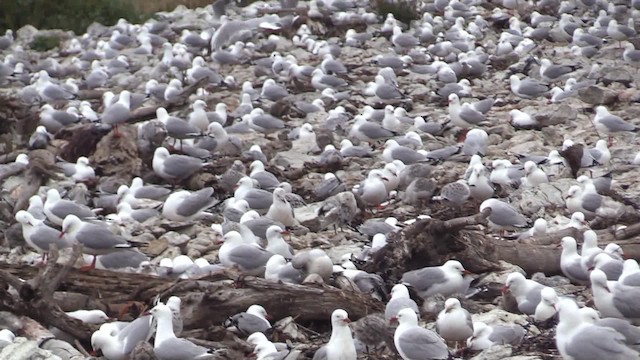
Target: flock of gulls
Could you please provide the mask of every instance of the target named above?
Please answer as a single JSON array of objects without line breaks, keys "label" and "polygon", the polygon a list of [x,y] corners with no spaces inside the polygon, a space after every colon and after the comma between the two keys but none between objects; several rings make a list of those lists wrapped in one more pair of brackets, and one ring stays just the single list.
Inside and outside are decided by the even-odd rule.
[{"label": "flock of gulls", "polygon": [[[55,51],[40,55],[10,29],[0,40],[0,95],[15,97],[39,113],[39,125],[14,162],[0,166],[4,193],[20,192],[20,177],[30,166],[30,153],[42,149],[56,153],[66,143],[55,134],[93,126],[110,140],[100,146],[113,146],[131,136],[139,147],[151,147],[152,157],[135,173],[102,176],[104,164],[95,164],[91,154],[56,162],[65,179],[51,180],[29,199],[28,208],[13,209],[27,248],[40,254],[44,263],[53,244],[60,250],[81,243],[86,263],[81,270],[97,268],[189,280],[231,267],[247,275],[300,286],[331,286],[337,276],[345,277],[360,291],[387,303],[385,314],[371,314],[352,325],[345,309],[325,309],[332,328],[328,344],[302,352],[296,344],[272,343],[268,310],[257,303],[224,324],[254,347],[255,358],[353,360],[362,356],[415,360],[469,357],[497,346],[517,345],[542,323],[554,328],[556,349],[563,359],[639,359],[640,353],[640,270],[635,259],[623,259],[623,248],[612,243],[602,249],[590,224],[603,219],[615,222],[625,211],[625,205],[607,195],[615,186],[616,167],[639,165],[637,111],[620,96],[612,101],[589,94],[633,91],[640,59],[634,19],[640,17],[640,1],[568,0],[503,1],[449,0],[418,2],[418,18],[409,24],[375,13],[373,0],[350,0],[255,2],[245,8],[220,0],[202,9],[179,8],[140,25],[121,20],[113,27],[96,27],[62,42]],[[401,279],[386,279],[358,268],[388,244],[387,237],[417,219],[429,219],[430,208],[443,203],[460,217],[489,210],[487,232],[506,241],[539,237],[571,226],[585,233],[583,239],[561,238],[561,270],[571,283],[584,287],[572,298],[515,270],[502,275],[503,293],[512,295],[521,314],[519,323],[465,310],[474,276],[457,260],[405,272]],[[139,342],[152,340],[155,356],[161,360],[205,359],[216,352],[182,337],[181,299],[175,295],[132,322],[110,321],[100,310],[78,310],[67,315],[101,327],[91,337],[91,348],[109,360],[126,359]],[[221,245],[193,257],[186,253],[148,258],[131,232],[161,221],[190,222],[207,241]],[[547,212],[535,217],[510,203],[511,193],[564,182],[559,217]],[[428,310],[419,307],[410,294],[429,302],[434,296],[447,299],[432,323],[421,322]],[[231,166],[215,173],[215,187],[187,188],[190,178],[215,171],[223,160]],[[559,112],[562,106],[580,111],[551,125],[539,113]],[[312,166],[302,181],[287,182],[281,171]],[[6,352],[15,335],[5,328],[0,333]],[[101,91],[101,102],[81,97],[85,90]],[[145,108],[152,108],[151,121],[139,117]],[[380,212],[397,214],[395,218],[375,218]],[[305,222],[311,218],[320,220],[316,228]],[[381,337],[367,334],[378,326]]]}]

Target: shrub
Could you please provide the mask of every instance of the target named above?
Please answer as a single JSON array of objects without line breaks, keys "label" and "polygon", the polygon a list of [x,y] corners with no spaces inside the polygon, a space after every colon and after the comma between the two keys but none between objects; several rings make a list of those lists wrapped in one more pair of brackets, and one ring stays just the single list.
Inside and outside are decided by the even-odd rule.
[{"label": "shrub", "polygon": [[41,52],[48,51],[56,47],[60,44],[60,38],[56,36],[36,36],[30,44],[31,49]]},{"label": "shrub", "polygon": [[386,17],[388,13],[392,13],[396,19],[408,25],[409,25],[411,21],[420,19],[421,15],[418,10],[417,0],[376,0],[376,9],[378,14],[383,17]]}]

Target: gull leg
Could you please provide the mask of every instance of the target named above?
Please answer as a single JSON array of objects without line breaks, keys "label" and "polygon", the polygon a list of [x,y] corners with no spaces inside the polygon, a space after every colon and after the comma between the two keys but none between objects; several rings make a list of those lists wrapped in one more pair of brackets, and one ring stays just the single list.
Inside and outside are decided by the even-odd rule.
[{"label": "gull leg", "polygon": [[85,272],[89,271],[93,269],[95,269],[96,261],[97,258],[94,254],[93,259],[90,265],[86,265],[81,267],[80,270],[81,271]]}]

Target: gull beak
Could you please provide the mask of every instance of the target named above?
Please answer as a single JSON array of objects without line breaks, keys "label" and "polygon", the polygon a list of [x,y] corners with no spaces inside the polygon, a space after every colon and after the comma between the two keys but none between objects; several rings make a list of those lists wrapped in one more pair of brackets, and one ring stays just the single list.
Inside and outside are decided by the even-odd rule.
[{"label": "gull beak", "polygon": [[504,285],[501,291],[503,293],[501,294],[505,294],[509,291],[509,287],[508,285]]},{"label": "gull beak", "polygon": [[472,275],[470,276],[476,275],[476,274],[470,271],[465,269],[464,271],[463,269],[463,275]]},{"label": "gull beak", "polygon": [[285,235],[291,234],[290,233],[290,231],[286,230],[282,230],[280,233],[280,234]]},{"label": "gull beak", "polygon": [[65,236],[65,232],[63,231],[61,231],[59,237],[59,238],[63,238]]},{"label": "gull beak", "polygon": [[349,318],[345,318],[344,320],[343,318],[343,322],[347,323],[347,324],[352,322]]},{"label": "gull beak", "polygon": [[390,180],[388,178],[383,176],[382,178],[381,176],[381,179],[388,182]]},{"label": "gull beak", "polygon": [[273,316],[269,315],[271,314],[266,314],[265,317],[267,320],[273,320]]},{"label": "gull beak", "polygon": [[94,357],[97,357],[98,355],[98,351],[94,350],[92,350],[89,354]]},{"label": "gull beak", "polygon": [[398,323],[398,319],[397,317],[393,317],[389,319],[389,321],[391,324]]},{"label": "gull beak", "polygon": [[144,311],[146,312],[142,313],[142,316],[152,315],[150,311]]}]

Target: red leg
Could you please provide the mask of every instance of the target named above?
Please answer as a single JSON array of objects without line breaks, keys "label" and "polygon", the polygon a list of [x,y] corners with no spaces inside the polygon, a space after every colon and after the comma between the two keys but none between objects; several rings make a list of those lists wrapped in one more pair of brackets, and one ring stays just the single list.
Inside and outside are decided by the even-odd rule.
[{"label": "red leg", "polygon": [[96,260],[96,256],[94,254],[91,264],[87,266],[87,265],[81,267],[80,270],[86,272],[92,270],[90,269],[95,269]]},{"label": "red leg", "polygon": [[114,126],[114,136],[118,138],[119,138],[123,135],[119,132],[118,126],[116,123]]}]

